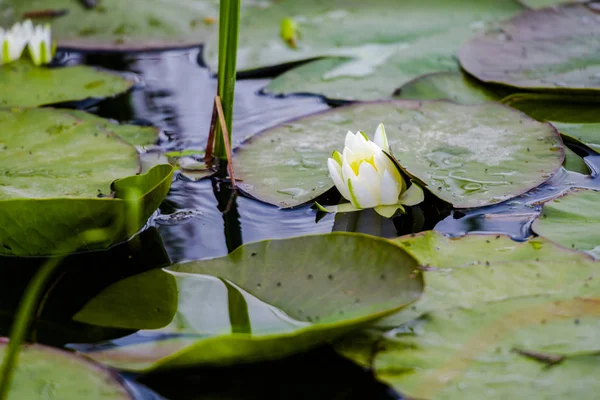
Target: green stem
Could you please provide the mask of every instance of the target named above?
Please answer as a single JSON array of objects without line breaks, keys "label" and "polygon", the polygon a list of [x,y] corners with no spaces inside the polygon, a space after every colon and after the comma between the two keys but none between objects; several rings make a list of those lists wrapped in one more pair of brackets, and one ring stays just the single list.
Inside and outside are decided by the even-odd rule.
[{"label": "green stem", "polygon": [[[221,98],[224,115],[229,135],[229,142],[231,142],[235,87],[236,79],[236,66],[239,31],[240,7],[240,0],[220,0],[219,35],[219,54],[218,77],[218,94]],[[223,133],[218,123],[216,133],[214,140],[214,155],[222,159],[226,159],[226,154],[224,142],[222,137]]]},{"label": "green stem", "polygon": [[[27,286],[24,296],[19,305],[15,318],[11,327],[10,339],[8,345],[1,368],[0,377],[0,400],[5,400],[7,399],[15,368],[18,362],[20,347],[26,336],[29,330],[34,313],[39,303],[43,290],[56,268],[65,257],[52,257],[46,261]],[[65,244],[58,249],[60,254],[71,252],[77,248],[77,244],[83,241],[89,243],[102,242],[106,240],[108,228],[104,229],[91,230],[81,233],[73,240]]]},{"label": "green stem", "polygon": [[48,260],[36,274],[26,288],[25,295],[20,304],[11,328],[10,338],[2,365],[2,371],[0,375],[0,400],[6,400],[7,398],[15,368],[18,361],[20,346],[23,341],[30,326],[33,315],[45,286],[55,269],[59,264],[63,257],[56,257]]}]

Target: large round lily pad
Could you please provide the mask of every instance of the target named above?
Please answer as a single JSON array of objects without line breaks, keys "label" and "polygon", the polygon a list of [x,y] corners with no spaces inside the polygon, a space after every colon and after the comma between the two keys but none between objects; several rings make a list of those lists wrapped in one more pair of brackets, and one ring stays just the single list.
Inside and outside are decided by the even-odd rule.
[{"label": "large round lily pad", "polygon": [[98,5],[89,9],[83,6],[83,2],[75,0],[8,0],[0,3],[0,23],[8,24],[22,19],[29,13],[46,10],[67,10],[67,15],[47,20],[52,22],[53,33],[58,41],[59,47],[92,50],[143,50],[193,46],[201,44],[209,33],[216,30],[216,22],[218,18],[218,3],[210,0],[132,0],[125,1],[117,0],[93,1]]},{"label": "large round lily pad", "polygon": [[536,233],[566,247],[592,252],[596,257],[600,256],[600,209],[598,205],[600,201],[600,192],[588,191],[573,192],[543,205],[541,214],[533,223],[532,228]]},{"label": "large round lily pad", "polygon": [[562,141],[553,126],[536,121],[512,109],[495,103],[473,106],[466,106],[445,102],[429,102],[391,101],[359,104],[339,108],[294,120],[266,131],[251,138],[234,153],[234,161],[240,188],[253,197],[281,207],[293,207],[314,199],[332,187],[331,180],[328,176],[326,162],[333,150],[341,150],[346,131],[359,129],[367,132],[384,122],[392,151],[405,171],[426,185],[429,191],[458,208],[475,207],[498,203],[520,194],[543,183],[561,166],[564,156]]},{"label": "large round lily pad", "polygon": [[600,42],[596,39],[600,33],[600,27],[596,2],[580,4],[567,4],[536,10],[527,11],[505,22],[498,27],[474,38],[462,46],[459,52],[460,63],[464,69],[482,81],[503,84],[520,88],[560,91],[596,92],[600,90]]},{"label": "large round lily pad", "polygon": [[89,99],[99,99],[116,95],[126,91],[133,86],[133,82],[119,75],[98,70],[84,65],[54,68],[37,67],[27,60],[21,60],[0,67],[0,107],[34,107],[51,104]]},{"label": "large round lily pad", "polygon": [[[174,276],[177,283],[178,307],[172,321],[162,329],[144,332],[145,343],[93,351],[85,354],[98,361],[127,370],[148,370],[199,365],[229,364],[279,358],[313,347],[395,312],[419,298],[423,288],[422,276],[415,272],[417,261],[403,249],[385,240],[361,234],[334,233],[247,244],[223,258],[177,264],[164,271],[152,271],[116,284],[126,292],[128,288],[156,293],[157,287],[169,285]],[[131,297],[131,301],[119,301],[118,297],[101,294],[75,317],[91,324],[96,318],[104,326],[110,325],[111,317],[119,327],[124,320],[119,314],[129,315],[132,310],[151,310],[154,303],[163,304],[162,300],[151,301],[152,296]],[[146,321],[137,320],[142,328],[152,324],[152,314],[144,311],[139,315],[148,317]],[[186,334],[182,338],[170,334]]]},{"label": "large round lily pad", "polygon": [[[23,345],[20,351],[19,362],[14,374],[8,394],[8,399],[46,399],[77,400],[83,399],[90,400],[132,400],[133,398],[124,386],[115,373],[100,366],[79,355],[37,344],[35,345]],[[7,349],[7,342],[4,338],[0,343],[0,357],[3,357]]]},{"label": "large round lily pad", "polygon": [[135,176],[139,171],[139,159],[135,148],[104,127],[91,120],[80,119],[70,112],[50,109],[0,109],[0,171],[0,253],[15,255],[42,255],[73,251],[87,244],[80,241],[69,246],[68,250],[63,247],[77,237],[76,233],[89,229],[111,227],[111,231],[99,246],[103,247],[127,238],[137,231],[154,211],[168,192],[173,168],[168,165],[161,165],[142,175]]},{"label": "large round lily pad", "polygon": [[[238,58],[238,69],[244,71],[266,68],[298,61],[306,61],[321,57],[329,57],[296,68],[279,76],[268,85],[266,91],[273,94],[300,93],[315,93],[334,99],[357,100],[371,100],[391,97],[395,88],[424,73],[458,70],[455,52],[461,44],[490,21],[508,18],[523,9],[517,2],[508,0],[487,1],[469,0],[405,0],[400,3],[396,0],[330,0],[326,2],[318,0],[284,0],[274,2],[268,7],[255,9],[242,15],[240,22],[240,36]],[[286,18],[292,18],[297,25],[296,46],[292,47],[279,36],[281,22]],[[215,70],[218,57],[218,40],[213,36],[207,43],[204,55],[208,65]]]}]

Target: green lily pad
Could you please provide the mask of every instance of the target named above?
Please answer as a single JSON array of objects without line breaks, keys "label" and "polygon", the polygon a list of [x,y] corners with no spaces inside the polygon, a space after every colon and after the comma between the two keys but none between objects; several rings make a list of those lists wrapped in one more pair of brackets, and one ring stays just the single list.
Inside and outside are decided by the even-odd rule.
[{"label": "green lily pad", "polygon": [[507,107],[493,103],[475,106],[466,106],[445,102],[431,102],[392,101],[360,104],[338,108],[291,121],[250,138],[234,154],[237,176],[241,181],[238,186],[248,194],[263,201],[282,207],[293,207],[314,199],[331,188],[332,184],[327,171],[326,161],[333,150],[341,150],[346,131],[359,129],[367,132],[383,121],[393,153],[406,173],[420,181],[435,195],[459,208],[477,207],[501,202],[518,195],[544,182],[561,166],[564,157],[563,148],[559,135],[551,125],[539,123]]},{"label": "green lily pad", "polygon": [[581,157],[571,150],[565,145],[565,160],[562,166],[567,170],[575,172],[586,175],[589,175],[591,172],[589,168],[585,162],[582,157]]},{"label": "green lily pad", "polygon": [[[429,311],[458,307],[472,307],[483,301],[489,302],[502,300],[511,296],[546,294],[569,290],[567,282],[574,281],[575,288],[579,288],[580,280],[586,278],[590,270],[580,270],[575,268],[565,268],[550,272],[557,280],[559,274],[571,274],[563,286],[557,287],[554,281],[549,282],[538,279],[538,275],[546,277],[549,272],[546,262],[560,262],[589,261],[593,259],[583,253],[565,249],[543,238],[535,238],[525,242],[516,242],[503,235],[469,235],[454,239],[446,237],[433,231],[429,231],[413,236],[406,236],[393,240],[410,251],[425,267],[423,273],[427,284],[423,296],[409,308],[379,322],[377,326],[394,327],[418,317]],[[506,263],[517,261],[522,262],[509,267],[502,266]],[[582,271],[582,275],[576,275]]]},{"label": "green lily pad", "polygon": [[596,256],[600,255],[600,211],[598,206],[600,199],[600,192],[592,191],[576,191],[568,194],[545,204],[539,217],[534,221],[532,228],[536,233],[566,247],[590,252]]},{"label": "green lily pad", "polygon": [[[506,18],[523,9],[521,5],[509,0],[486,2],[474,0],[452,0],[441,2],[434,0],[415,0],[403,1],[401,6],[394,0],[374,0],[367,2],[356,0],[304,1],[284,0],[246,13],[241,17],[238,59],[238,70],[245,71],[265,68],[323,57],[329,58],[312,62],[280,75],[267,86],[266,92],[274,94],[301,93],[321,94],[330,99],[371,100],[391,97],[394,89],[424,73],[458,70],[455,54],[460,44],[490,21]],[[294,49],[279,36],[281,22],[289,17],[297,24],[299,36]],[[207,42],[204,54],[207,63],[212,69],[216,68],[218,57],[218,42],[215,36]]]},{"label": "green lily pad", "polygon": [[555,96],[535,94],[514,94],[502,100],[506,104],[518,109],[538,120],[551,122],[559,131],[563,135],[592,148],[596,151],[600,150],[600,115],[598,111],[600,105],[598,98],[590,97]]},{"label": "green lily pad", "polygon": [[[562,4],[566,3],[567,1],[563,0],[517,0],[522,4],[530,8],[540,8],[556,6]],[[584,3],[589,0],[570,0],[568,2],[575,3]]]},{"label": "green lily pad", "polygon": [[489,30],[484,34],[478,35],[462,46],[459,52],[461,66],[469,73],[484,82],[497,83],[520,88],[560,92],[588,92],[597,93],[600,89],[600,44],[596,38],[600,33],[600,26],[597,22],[597,3],[592,2],[583,4],[565,4],[538,10],[527,11],[501,24],[499,28]]},{"label": "green lily pad", "polygon": [[[0,254],[15,255],[51,255],[61,251],[61,247],[72,241],[75,233],[90,229],[112,227],[105,241],[97,246],[103,247],[128,238],[138,230],[156,209],[169,190],[173,168],[168,165],[160,165],[142,175],[135,176],[139,171],[139,158],[135,148],[93,121],[76,118],[71,112],[48,109],[14,109],[0,109],[0,151],[1,155],[0,202]],[[87,248],[85,243],[80,240],[61,252]]]},{"label": "green lily pad", "polygon": [[[133,398],[115,373],[102,367],[75,353],[60,350],[50,347],[37,344],[33,345],[22,345],[19,360],[8,395],[8,399],[37,399],[52,398],[66,400],[77,400],[81,399],[98,400],[132,400]],[[0,357],[4,357],[7,347],[7,339],[0,340]]]},{"label": "green lily pad", "polygon": [[153,0],[130,0],[126,2],[118,0],[103,0],[91,9],[86,9],[80,1],[66,0],[9,0],[0,3],[0,23],[8,24],[24,19],[25,13],[46,10],[68,10],[67,15],[47,20],[52,22],[52,30],[61,48],[70,48],[92,50],[119,50],[124,51],[158,49],[195,46],[201,44],[210,32],[216,32],[218,16],[218,3],[210,0],[177,0],[173,1]]},{"label": "green lily pad", "polygon": [[[121,369],[141,371],[199,365],[223,365],[279,358],[314,347],[397,311],[418,298],[423,289],[421,274],[414,274],[418,262],[403,249],[385,240],[361,234],[333,233],[248,244],[221,258],[177,264],[165,270],[156,270],[130,278],[118,284],[120,289],[135,288],[153,293],[161,285],[170,285],[167,275],[176,278],[178,293],[178,307],[172,321],[161,329],[143,333],[146,338],[156,333],[155,341],[85,353],[95,360]],[[114,302],[115,296],[101,294],[77,315],[91,315],[89,309],[96,310],[95,315],[105,325],[112,317],[121,325],[120,313],[127,315],[138,309],[149,310],[158,302],[144,296],[140,297],[131,296],[131,301]],[[184,333],[183,338],[165,334]],[[86,323],[93,323],[95,318],[86,318]],[[116,293],[116,289],[107,288],[108,292]],[[142,286],[140,282],[155,282]],[[99,316],[103,309],[106,317]],[[151,317],[142,327],[151,322]]]},{"label": "green lily pad", "polygon": [[438,72],[440,73],[427,74],[407,83],[397,90],[394,94],[396,98],[407,100],[450,100],[460,104],[480,104],[489,101],[497,101],[502,96],[491,89],[480,84],[473,79],[459,72]]},{"label": "green lily pad", "polygon": [[88,122],[93,123],[100,129],[108,130],[117,135],[127,143],[138,146],[145,146],[155,144],[158,139],[160,131],[158,128],[151,126],[142,126],[130,124],[119,124],[114,122],[97,116],[93,114],[78,110],[63,110],[68,114],[72,115],[76,118]]},{"label": "green lily pad", "polygon": [[34,107],[51,104],[89,99],[97,99],[114,96],[128,90],[133,86],[133,82],[116,74],[98,70],[94,68],[82,65],[56,68],[37,67],[27,60],[22,60],[9,64],[0,66],[0,85],[3,89],[0,93],[0,107]]},{"label": "green lily pad", "polygon": [[[598,340],[600,325],[600,289],[595,278],[583,295],[517,297],[498,302],[484,303],[472,308],[444,310],[430,313],[389,333],[379,344],[380,351],[376,353],[373,364],[376,377],[408,397],[427,399],[494,399],[523,398],[532,399],[561,398],[593,399],[600,388],[595,372],[600,368],[600,345]],[[562,285],[561,281],[556,280],[555,285]],[[577,269],[583,266],[570,266]]]}]

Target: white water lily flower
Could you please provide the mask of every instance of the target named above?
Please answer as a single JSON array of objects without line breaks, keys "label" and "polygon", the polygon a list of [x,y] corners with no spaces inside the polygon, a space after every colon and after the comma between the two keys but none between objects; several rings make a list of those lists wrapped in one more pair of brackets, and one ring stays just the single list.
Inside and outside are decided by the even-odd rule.
[{"label": "white water lily flower", "polygon": [[22,55],[25,47],[28,47],[30,56],[35,65],[45,64],[50,62],[54,54],[55,49],[52,43],[50,25],[42,26],[34,26],[30,19],[21,23],[17,23],[7,30],[0,29],[0,51],[1,49],[0,65],[12,62],[18,60]]},{"label": "white water lily flower", "polygon": [[344,198],[350,201],[350,204],[326,207],[316,204],[321,211],[332,212],[342,212],[355,211],[368,208],[374,208],[381,216],[390,217],[399,209],[403,211],[402,205],[415,205],[424,200],[423,190],[414,182],[407,191],[406,184],[390,154],[390,149],[383,124],[379,124],[372,142],[364,132],[353,133],[348,131],[345,141],[345,146],[342,153],[335,151],[328,161],[328,167],[330,175],[336,187]]},{"label": "white water lily flower", "polygon": [[50,26],[48,25],[43,26],[37,25],[34,29],[29,39],[28,46],[30,56],[34,64],[38,66],[42,64],[47,64],[52,60],[54,48],[53,50]]}]

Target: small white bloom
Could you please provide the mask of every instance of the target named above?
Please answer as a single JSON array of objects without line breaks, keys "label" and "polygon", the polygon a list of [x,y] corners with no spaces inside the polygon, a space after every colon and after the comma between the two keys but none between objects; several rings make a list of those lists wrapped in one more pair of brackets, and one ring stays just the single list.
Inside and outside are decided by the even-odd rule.
[{"label": "small white bloom", "polygon": [[28,46],[30,57],[35,65],[47,64],[53,59],[53,50],[50,26],[48,25],[43,26],[37,25],[29,39]]},{"label": "small white bloom", "polygon": [[[423,193],[420,187],[413,183],[409,190],[406,190],[406,184],[397,167],[390,157],[390,149],[384,126],[380,124],[375,133],[373,142],[362,132],[353,133],[348,131],[345,141],[345,146],[341,154],[336,150],[328,161],[328,167],[331,178],[342,196],[351,202],[352,207],[343,207],[344,211],[351,211],[374,207],[377,212],[384,216],[389,217],[402,208],[401,204],[412,205],[420,203],[423,199]],[[343,211],[338,206],[327,208],[317,205],[321,210],[337,212]]]},{"label": "small white bloom", "polygon": [[52,43],[51,33],[49,25],[43,26],[34,26],[30,19],[21,23],[17,23],[7,30],[0,28],[0,65],[12,62],[18,60],[22,55],[25,47],[28,47],[31,58],[35,66],[51,62],[54,52],[54,47]]}]

